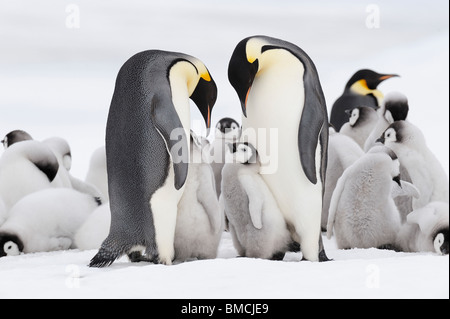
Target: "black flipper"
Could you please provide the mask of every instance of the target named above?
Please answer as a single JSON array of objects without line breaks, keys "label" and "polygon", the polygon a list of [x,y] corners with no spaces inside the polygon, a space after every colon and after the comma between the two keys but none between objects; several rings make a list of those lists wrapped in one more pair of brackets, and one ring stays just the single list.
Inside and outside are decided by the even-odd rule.
[{"label": "black flipper", "polygon": [[311,183],[317,184],[316,157],[316,149],[319,143],[319,137],[322,149],[321,174],[323,180],[326,169],[326,160],[328,137],[328,119],[325,100],[317,75],[312,74],[312,65],[305,65],[304,83],[305,99],[304,106],[300,123],[298,135],[298,144],[302,166],[305,174]]},{"label": "black flipper", "polygon": [[157,101],[158,97],[154,97],[152,101],[152,115],[155,125],[165,141],[171,156],[173,163],[175,178],[175,187],[178,191],[184,185],[187,177],[189,161],[188,140],[179,117],[174,106],[170,107],[166,107],[166,104],[161,101]]}]

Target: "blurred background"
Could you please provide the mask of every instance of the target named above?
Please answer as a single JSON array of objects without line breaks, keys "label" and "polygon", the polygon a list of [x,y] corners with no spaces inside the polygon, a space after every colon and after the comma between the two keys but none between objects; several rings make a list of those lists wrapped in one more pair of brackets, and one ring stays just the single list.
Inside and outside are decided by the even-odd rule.
[{"label": "blurred background", "polygon": [[[385,93],[398,90],[408,96],[410,107],[409,120],[421,128],[430,146],[449,174],[449,5],[447,0],[350,1],[254,0],[149,0],[105,0],[101,1],[83,0],[0,0],[0,137],[15,129],[23,129],[39,140],[54,136],[66,138],[71,146],[73,158],[72,174],[80,178],[85,177],[92,152],[104,144],[106,120],[117,73],[124,62],[135,53],[150,49],[158,49],[183,52],[197,57],[207,65],[220,90],[213,112],[213,124],[226,115],[241,121],[240,101],[227,79],[228,62],[237,43],[245,37],[261,34],[279,38],[295,43],[307,52],[315,63],[319,73],[329,109],[342,92],[347,81],[360,68],[370,68],[381,73],[396,73],[402,76],[382,83],[379,88]],[[192,105],[193,120],[201,119],[200,113]]]}]

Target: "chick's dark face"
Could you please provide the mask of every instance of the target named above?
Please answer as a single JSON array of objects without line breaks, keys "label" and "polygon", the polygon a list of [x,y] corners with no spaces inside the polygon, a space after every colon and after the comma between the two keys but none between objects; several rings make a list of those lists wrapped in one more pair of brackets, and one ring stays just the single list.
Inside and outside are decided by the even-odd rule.
[{"label": "chick's dark face", "polygon": [[443,228],[438,231],[434,237],[434,244],[436,252],[440,253],[444,255],[448,255],[449,253],[449,228]]}]

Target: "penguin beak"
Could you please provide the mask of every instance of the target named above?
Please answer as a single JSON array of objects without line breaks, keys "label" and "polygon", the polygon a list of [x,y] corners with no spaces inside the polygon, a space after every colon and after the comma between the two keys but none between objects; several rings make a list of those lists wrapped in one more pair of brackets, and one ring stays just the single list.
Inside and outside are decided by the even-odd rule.
[{"label": "penguin beak", "polygon": [[376,143],[380,143],[384,144],[385,142],[385,138],[383,134],[381,137],[376,140]]},{"label": "penguin beak", "polygon": [[351,116],[352,112],[352,110],[350,109],[348,109],[344,111],[349,117]]},{"label": "penguin beak", "polygon": [[398,184],[401,189],[402,187],[400,177],[400,175],[398,175],[394,177],[393,180],[394,181]]},{"label": "penguin beak", "polygon": [[216,84],[209,74],[206,76],[202,76],[199,81],[195,89],[190,98],[194,101],[201,113],[205,121],[207,129],[207,134],[209,135],[211,124],[211,116],[213,107],[217,99],[217,88]]},{"label": "penguin beak", "polygon": [[384,81],[393,77],[400,77],[399,75],[395,74],[384,74],[380,75],[379,79],[378,79],[380,83]]}]

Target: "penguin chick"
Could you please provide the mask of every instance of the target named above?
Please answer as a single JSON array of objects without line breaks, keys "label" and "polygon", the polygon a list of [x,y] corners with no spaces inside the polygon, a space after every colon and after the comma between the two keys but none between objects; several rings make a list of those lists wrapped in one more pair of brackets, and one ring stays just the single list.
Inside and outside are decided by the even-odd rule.
[{"label": "penguin chick", "polygon": [[85,182],[94,186],[99,190],[105,202],[109,201],[108,185],[108,181],[106,163],[106,154],[105,145],[95,150],[91,157],[88,172],[85,179]]},{"label": "penguin chick", "polygon": [[362,69],[355,73],[346,84],[343,94],[337,99],[333,105],[330,116],[330,122],[336,129],[339,132],[343,124],[344,124],[349,120],[345,113],[345,111],[361,105],[375,108],[381,105],[384,97],[382,92],[377,89],[378,85],[384,81],[393,77],[399,77],[395,74],[380,74],[368,69]]},{"label": "penguin chick", "polygon": [[175,261],[180,262],[195,258],[200,259],[213,259],[217,257],[217,252],[224,226],[223,220],[215,190],[214,176],[210,165],[202,159],[202,151],[201,142],[193,132],[191,132],[190,143],[191,161],[189,168],[185,189],[182,197],[178,205],[178,210],[174,244],[175,250]]},{"label": "penguin chick", "polygon": [[384,144],[396,153],[402,165],[407,171],[410,176],[412,182],[419,190],[421,194],[420,198],[414,199],[412,205],[414,210],[425,206],[430,202],[437,201],[449,202],[449,184],[447,175],[442,165],[430,149],[427,147],[424,135],[416,126],[406,121],[397,121],[390,125],[383,134],[378,141]]},{"label": "penguin chick", "polygon": [[226,149],[229,143],[234,143],[240,139],[241,133],[241,129],[239,123],[233,119],[229,118],[223,118],[217,123],[215,131],[215,139],[211,145],[210,150],[210,160],[211,166],[213,170],[215,179],[215,186],[218,199],[221,192],[221,180],[222,170],[225,164]]},{"label": "penguin chick", "polygon": [[8,256],[17,255],[21,253],[46,252],[74,248],[73,241],[75,233],[92,211],[98,207],[98,203],[94,197],[79,192],[72,189],[61,188],[43,190],[29,195],[20,200],[11,210],[9,219],[0,227],[0,256]]},{"label": "penguin chick", "polygon": [[328,219],[328,214],[332,195],[336,187],[337,182],[347,168],[364,155],[364,153],[360,146],[351,138],[341,133],[334,132],[334,129],[330,129],[330,132],[328,148],[328,162],[326,174],[325,188],[322,213],[322,222],[321,224],[322,230],[326,231]]},{"label": "penguin chick", "polygon": [[449,204],[442,202],[432,202],[427,205],[414,211],[408,215],[407,221],[402,227],[397,238],[397,246],[406,252],[434,252],[438,254],[445,255],[449,255]]},{"label": "penguin chick", "polygon": [[110,227],[111,219],[111,214],[110,210],[109,203],[107,203],[102,205],[97,208],[90,214],[82,225],[77,231],[74,237],[74,244],[76,248],[82,250],[86,250],[99,249],[102,243],[108,235]]},{"label": "penguin chick", "polygon": [[378,120],[378,115],[376,110],[372,107],[363,106],[359,106],[345,112],[349,115],[349,121],[342,126],[339,132],[350,137],[356,141],[359,146],[363,149],[366,141],[369,136],[375,127]]},{"label": "penguin chick", "polygon": [[14,144],[18,142],[29,140],[33,140],[32,136],[27,132],[22,130],[15,130],[8,133],[1,142],[3,145],[5,149]]},{"label": "penguin chick", "polygon": [[376,141],[381,135],[389,126],[391,124],[398,121],[406,120],[409,110],[409,106],[407,97],[403,94],[399,92],[389,92],[386,96],[384,101],[381,106],[377,111],[378,115],[378,119],[372,131],[365,141],[363,148],[366,152],[375,145]]},{"label": "penguin chick", "polygon": [[416,188],[411,184],[400,180],[400,164],[395,154],[390,150],[384,147],[366,154],[347,169],[339,180],[331,200],[327,233],[329,240],[334,232],[339,249],[362,248],[377,248],[388,247],[396,244],[396,236],[401,224],[400,214],[394,202],[393,198],[400,195],[419,196]]},{"label": "penguin chick", "polygon": [[292,241],[285,221],[271,192],[259,174],[260,164],[257,152],[253,145],[246,143],[237,143],[232,145],[233,149],[233,163],[227,163],[224,167],[223,172],[221,201],[223,203],[234,245],[240,256],[247,257],[269,259],[283,259]]},{"label": "penguin chick", "polygon": [[25,196],[31,193],[47,188],[61,186],[56,183],[55,178],[59,169],[58,161],[55,155],[47,145],[37,141],[31,140],[13,144],[5,150],[0,159],[0,196],[3,200],[4,205],[7,212],[11,209],[12,206]]}]

